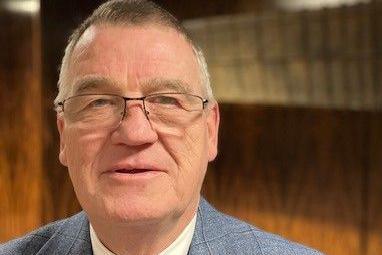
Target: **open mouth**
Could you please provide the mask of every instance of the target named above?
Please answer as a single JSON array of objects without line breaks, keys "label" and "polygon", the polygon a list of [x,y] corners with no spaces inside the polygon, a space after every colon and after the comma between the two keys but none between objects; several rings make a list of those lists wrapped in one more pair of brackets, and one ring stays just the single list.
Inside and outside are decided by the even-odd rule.
[{"label": "open mouth", "polygon": [[119,169],[114,171],[117,173],[128,174],[137,174],[142,173],[149,172],[152,170],[144,169]]}]

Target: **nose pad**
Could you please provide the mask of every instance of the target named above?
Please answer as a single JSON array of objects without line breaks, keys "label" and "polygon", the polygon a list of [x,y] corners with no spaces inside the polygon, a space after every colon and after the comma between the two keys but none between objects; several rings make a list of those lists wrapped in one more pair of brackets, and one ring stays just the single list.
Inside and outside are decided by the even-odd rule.
[{"label": "nose pad", "polygon": [[144,113],[147,119],[149,120],[149,113],[150,115],[149,111],[147,111],[144,107],[143,109]]},{"label": "nose pad", "polygon": [[[150,123],[151,126],[151,123],[149,117],[150,112],[146,110],[144,103],[141,99],[135,99],[131,100],[130,102],[130,100],[126,102],[126,104],[125,108],[123,112],[121,112],[122,117],[120,123],[124,120],[129,116],[129,113],[128,113],[131,108],[135,106],[135,104],[133,104],[133,101],[137,101],[139,100],[141,101],[139,107],[142,111],[146,118]],[[138,104],[138,102],[135,103]],[[134,105],[129,105],[132,104]]]},{"label": "nose pad", "polygon": [[[144,105],[137,102],[132,102],[132,104],[126,105],[126,110],[121,113],[121,120],[116,128],[112,134],[112,138],[115,143],[124,143],[131,146],[136,145],[140,145],[145,144],[154,143],[158,138],[157,134],[151,122],[148,117],[149,113],[145,109]],[[141,115],[144,114],[145,118]]]}]

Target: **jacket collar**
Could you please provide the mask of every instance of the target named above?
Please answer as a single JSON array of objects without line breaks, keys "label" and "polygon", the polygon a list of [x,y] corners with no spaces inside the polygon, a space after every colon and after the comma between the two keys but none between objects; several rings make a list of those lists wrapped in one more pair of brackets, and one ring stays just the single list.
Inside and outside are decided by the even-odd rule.
[{"label": "jacket collar", "polygon": [[206,254],[213,254],[211,249],[209,246],[209,241],[215,238],[219,234],[225,234],[224,225],[222,225],[222,219],[221,214],[214,209],[203,197],[201,197],[197,213],[197,217],[196,226],[193,238],[190,246],[189,255]]},{"label": "jacket collar", "polygon": [[[62,223],[62,224],[59,228],[36,255],[53,254],[61,255],[76,254],[92,254],[92,250],[90,238],[89,222],[85,212],[80,212]],[[216,230],[219,229],[220,234],[224,234],[221,229],[221,221],[219,221],[219,217],[215,217],[220,214],[202,197],[201,197],[197,213],[197,217],[195,231],[190,247],[189,255],[198,254],[202,251],[206,254],[211,252],[207,242],[212,239],[216,234]]]},{"label": "jacket collar", "polygon": [[83,212],[79,213],[64,221],[59,228],[48,241],[44,245],[36,255],[55,254],[59,255],[78,254],[92,254],[92,251],[90,239],[89,223],[86,214]]}]

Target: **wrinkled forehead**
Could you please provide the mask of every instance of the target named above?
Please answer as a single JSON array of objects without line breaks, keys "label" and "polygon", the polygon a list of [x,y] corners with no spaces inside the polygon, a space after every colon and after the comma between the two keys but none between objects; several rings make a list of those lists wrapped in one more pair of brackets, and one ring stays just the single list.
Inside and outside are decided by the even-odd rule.
[{"label": "wrinkled forehead", "polygon": [[[142,89],[151,90],[156,87],[162,89],[167,84],[172,87],[183,87],[184,91],[198,93],[202,93],[200,69],[195,53],[190,43],[185,37],[173,28],[157,25],[148,24],[144,25],[117,25],[103,24],[90,26],[82,35],[72,51],[68,72],[68,84],[71,88],[72,95],[78,88],[78,84],[83,84],[82,79],[93,80],[95,76],[98,84],[102,84],[102,80],[109,81],[105,84],[112,86],[127,86],[128,90],[137,91]],[[90,87],[96,87],[93,83]]]}]

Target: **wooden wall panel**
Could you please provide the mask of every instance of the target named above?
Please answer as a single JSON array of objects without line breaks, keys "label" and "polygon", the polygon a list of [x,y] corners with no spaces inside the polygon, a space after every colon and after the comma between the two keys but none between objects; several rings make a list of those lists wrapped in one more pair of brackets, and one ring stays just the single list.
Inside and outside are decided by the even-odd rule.
[{"label": "wooden wall panel", "polygon": [[211,16],[232,14],[233,13],[260,13],[264,11],[273,7],[273,1],[267,0],[238,0],[234,1],[230,0],[214,0],[204,1],[196,0],[198,1],[180,0],[152,0],[159,4],[168,10],[177,15],[178,18],[182,19],[186,19],[190,18]]},{"label": "wooden wall panel", "polygon": [[304,107],[370,111],[382,109],[381,79],[376,75],[381,68],[380,63],[382,59],[378,37],[382,32],[382,1],[377,4],[363,4],[299,12],[275,11],[260,15],[252,14],[209,17],[189,20],[184,23],[192,37],[204,50],[214,87],[215,97],[223,102],[240,103],[272,104]]},{"label": "wooden wall panel", "polygon": [[[271,107],[255,105],[221,104],[222,123],[218,159],[210,166],[203,191],[207,198],[220,209],[269,230],[320,249],[328,254],[365,255],[377,255],[382,253],[382,218],[380,214],[381,207],[382,187],[379,183],[382,176],[382,114],[378,113],[295,108],[276,106]],[[6,240],[42,224],[70,215],[80,210],[65,168],[58,163],[58,136],[55,124],[55,114],[52,110],[52,102],[56,94],[57,71],[69,31],[102,0],[85,0],[81,1],[69,0],[65,1],[42,1],[43,57],[43,99],[39,98],[41,91],[38,64],[39,47],[35,20],[30,17],[11,17],[0,13],[0,25],[2,30],[0,44],[4,50],[0,51],[0,87],[0,200],[0,241]],[[227,13],[232,12],[233,2],[197,9],[198,1],[188,8],[182,8],[187,4],[182,1],[161,1],[181,17],[191,17]],[[298,62],[295,68],[301,70],[302,76],[310,76],[306,63]],[[376,85],[378,70],[370,70],[370,86]],[[238,6],[256,6],[244,0]],[[374,63],[368,59],[366,69]],[[39,111],[41,101],[43,114]]]},{"label": "wooden wall panel", "polygon": [[42,64],[43,82],[44,86],[42,103],[45,115],[43,116],[44,136],[43,161],[45,180],[44,184],[46,191],[43,195],[43,208],[42,221],[45,223],[71,215],[79,211],[80,207],[75,196],[66,168],[62,166],[58,160],[59,138],[56,123],[56,115],[53,109],[53,102],[57,94],[58,71],[66,43],[71,32],[93,9],[104,1],[102,0],[67,0],[63,1],[41,1],[43,65]]},{"label": "wooden wall panel", "polygon": [[364,254],[373,255],[382,254],[382,213],[381,215],[382,207],[382,150],[381,152],[382,144],[382,117],[376,113],[372,121],[372,127],[369,135],[370,151],[368,163],[369,164],[370,171],[366,177],[368,182],[366,188],[368,195],[366,198],[365,206],[365,210],[367,214],[367,224],[364,232],[367,236],[367,246]]},{"label": "wooden wall panel", "polygon": [[35,228],[41,224],[41,176],[42,168],[41,110],[40,55],[39,21],[37,16],[8,12],[0,7],[0,110],[0,227],[0,242],[4,241],[31,230]]},{"label": "wooden wall panel", "polygon": [[[204,195],[221,210],[247,220],[269,231],[275,232],[319,249],[329,254],[363,255],[370,244],[375,249],[379,249],[381,225],[375,224],[369,238],[366,222],[367,196],[372,201],[373,213],[369,216],[379,222],[379,214],[381,185],[370,185],[371,189],[376,189],[380,193],[369,192],[367,176],[370,163],[374,170],[372,180],[378,181],[382,171],[382,162],[379,158],[382,151],[382,143],[374,142],[373,146],[369,147],[369,133],[372,129],[374,138],[381,137],[382,114],[372,114],[364,112],[345,112],[328,110],[272,107],[249,105],[231,105],[225,104],[221,106],[222,119],[219,154],[216,162],[209,168],[204,188]],[[368,254],[380,254],[374,251]],[[370,153],[374,158],[369,157]]]}]

